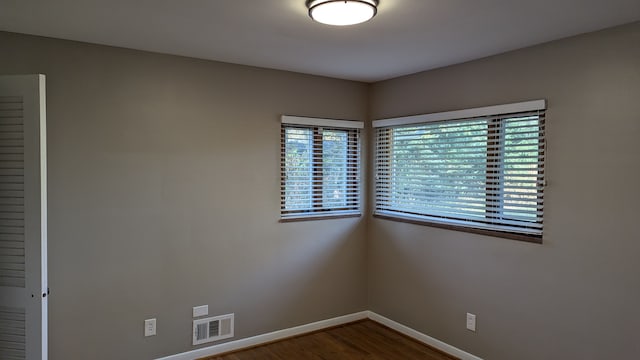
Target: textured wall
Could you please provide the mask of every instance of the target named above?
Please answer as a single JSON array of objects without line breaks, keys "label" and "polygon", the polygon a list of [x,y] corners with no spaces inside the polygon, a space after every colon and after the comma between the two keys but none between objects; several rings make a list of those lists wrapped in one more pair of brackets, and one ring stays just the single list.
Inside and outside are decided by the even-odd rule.
[{"label": "textured wall", "polygon": [[[547,124],[548,152],[546,172],[549,185],[545,191],[545,244],[539,245],[377,219],[371,221],[369,227],[369,309],[484,358],[493,360],[592,359],[636,358],[640,348],[637,337],[640,324],[639,239],[637,225],[640,217],[638,181],[640,170],[640,22],[630,25],[575,37],[446,68],[425,72],[374,84],[371,91],[370,112],[373,119],[442,111],[544,98],[548,99]],[[479,317],[477,334],[465,330],[465,312],[475,313]]]},{"label": "textured wall", "polygon": [[[83,359],[146,359],[191,350],[191,306],[209,304],[211,315],[236,313],[236,339],[316,321],[366,309],[365,220],[358,218],[279,224],[279,115],[286,114],[363,120],[366,116],[367,84],[332,79],[0,32],[0,71],[5,74],[42,73],[47,75],[49,198],[50,352],[52,360]],[[143,338],[143,319],[157,317],[158,336]]]}]

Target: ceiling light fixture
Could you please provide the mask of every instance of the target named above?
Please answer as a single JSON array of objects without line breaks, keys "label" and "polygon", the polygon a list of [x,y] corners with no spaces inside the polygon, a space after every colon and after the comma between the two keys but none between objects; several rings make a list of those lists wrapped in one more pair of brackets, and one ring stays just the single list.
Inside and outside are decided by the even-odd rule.
[{"label": "ceiling light fixture", "polygon": [[364,22],[369,20],[375,16],[377,12],[378,0],[307,0],[306,5],[309,10],[309,16],[314,20],[321,23],[338,26],[352,25]]}]

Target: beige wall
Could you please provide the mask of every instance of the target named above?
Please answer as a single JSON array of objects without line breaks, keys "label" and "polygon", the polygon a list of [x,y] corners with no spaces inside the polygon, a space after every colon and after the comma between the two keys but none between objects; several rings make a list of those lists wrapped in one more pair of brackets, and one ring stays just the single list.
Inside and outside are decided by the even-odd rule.
[{"label": "beige wall", "polygon": [[[279,115],[289,114],[363,120],[366,116],[367,84],[304,75],[0,32],[0,73],[42,73],[47,75],[49,200],[50,358],[54,360],[87,359],[147,359],[191,350],[191,306],[209,304],[211,315],[236,313],[236,339],[324,319],[366,309],[365,222],[363,218],[279,224]],[[157,317],[158,336],[143,338],[143,319]]]},{"label": "beige wall", "polygon": [[[480,60],[374,84],[371,90],[370,113],[373,119],[546,98],[548,102],[547,122],[548,154],[546,165],[548,185],[545,191],[545,244],[539,245],[376,219],[370,221],[368,245],[370,309],[486,359],[496,360],[587,359],[636,359],[640,351],[638,337],[640,325],[640,237],[638,233],[640,194],[640,23],[630,25],[546,44]],[[478,329],[475,334],[465,330],[465,312],[477,313]]]}]

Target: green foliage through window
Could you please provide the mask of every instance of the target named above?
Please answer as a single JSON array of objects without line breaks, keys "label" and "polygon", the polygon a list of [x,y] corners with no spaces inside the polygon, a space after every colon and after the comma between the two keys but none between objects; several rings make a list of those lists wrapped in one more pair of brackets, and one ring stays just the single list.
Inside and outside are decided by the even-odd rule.
[{"label": "green foliage through window", "polygon": [[378,128],[376,136],[376,214],[407,217],[454,225],[541,236],[544,178],[544,112],[525,113]]},{"label": "green foliage through window", "polygon": [[359,142],[359,133],[357,129],[343,129],[306,126],[283,125],[282,134],[281,212],[283,217],[292,217],[310,215],[329,215],[359,212],[359,159],[360,155]]}]

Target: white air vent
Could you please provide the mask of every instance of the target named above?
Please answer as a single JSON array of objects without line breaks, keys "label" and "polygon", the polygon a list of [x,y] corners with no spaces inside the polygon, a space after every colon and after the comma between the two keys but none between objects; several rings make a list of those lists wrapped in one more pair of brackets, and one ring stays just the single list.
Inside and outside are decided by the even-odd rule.
[{"label": "white air vent", "polygon": [[193,345],[197,345],[209,342],[211,342],[233,337],[234,331],[234,314],[229,314],[220,316],[201,319],[193,320]]}]

